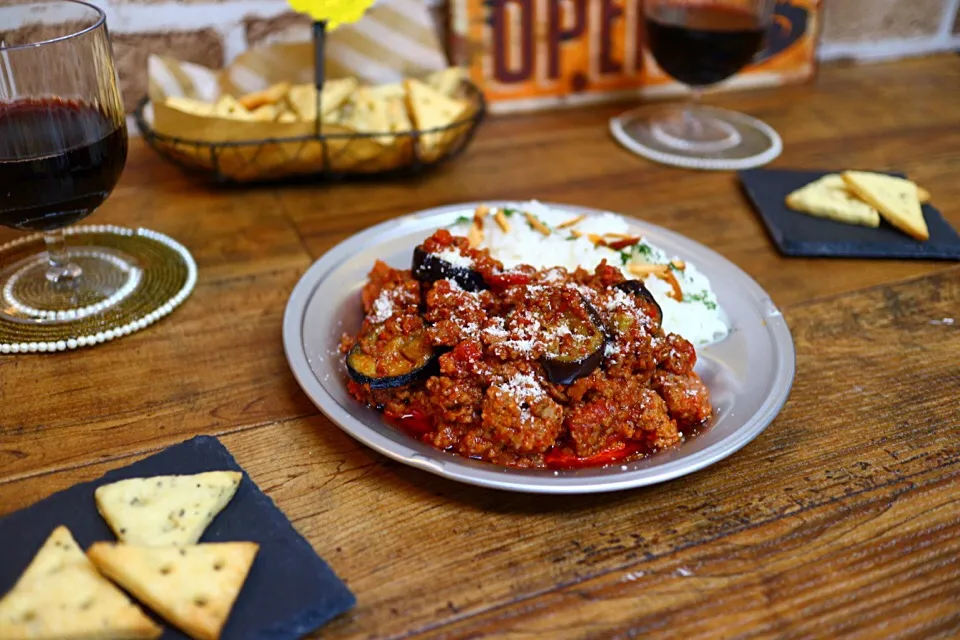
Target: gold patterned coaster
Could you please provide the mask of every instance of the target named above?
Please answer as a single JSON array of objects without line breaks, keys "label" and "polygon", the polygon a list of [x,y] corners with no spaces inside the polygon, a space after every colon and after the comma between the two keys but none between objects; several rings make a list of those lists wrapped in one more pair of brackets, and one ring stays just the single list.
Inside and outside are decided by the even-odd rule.
[{"label": "gold patterned coaster", "polygon": [[115,292],[109,298],[64,311],[34,308],[29,302],[36,292],[21,284],[31,279],[17,276],[45,266],[43,234],[33,234],[0,246],[0,272],[13,270],[13,274],[0,292],[0,354],[52,352],[91,346],[116,339],[145,328],[173,311],[193,290],[197,277],[196,262],[185,247],[166,235],[146,229],[135,229],[106,225],[85,225],[65,229],[70,259],[82,267],[84,260],[108,261],[114,268],[111,272],[114,281],[107,283]]}]

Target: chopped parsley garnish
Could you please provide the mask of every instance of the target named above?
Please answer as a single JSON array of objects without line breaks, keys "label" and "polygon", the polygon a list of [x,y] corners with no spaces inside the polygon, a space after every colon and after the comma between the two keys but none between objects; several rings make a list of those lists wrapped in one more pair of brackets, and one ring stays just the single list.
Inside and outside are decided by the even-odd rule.
[{"label": "chopped parsley garnish", "polygon": [[468,216],[459,216],[455,221],[454,225],[464,224],[469,222],[473,219],[472,218]]},{"label": "chopped parsley garnish", "polygon": [[704,290],[696,294],[690,294],[684,295],[684,302],[701,302],[707,309],[714,310],[717,308],[717,304],[708,299],[708,294],[706,290]]},{"label": "chopped parsley garnish", "polygon": [[508,207],[506,207],[502,209],[502,211],[507,218],[511,217],[515,214],[520,213],[517,209],[515,209]]},{"label": "chopped parsley garnish", "polygon": [[653,252],[651,247],[645,243],[642,242],[637,244],[632,247],[633,253],[637,254],[647,259],[653,258]]},{"label": "chopped parsley garnish", "polygon": [[651,262],[653,258],[653,251],[651,247],[643,242],[640,242],[625,249],[619,252],[620,254],[622,264],[627,265],[633,258],[638,257],[647,262]]}]

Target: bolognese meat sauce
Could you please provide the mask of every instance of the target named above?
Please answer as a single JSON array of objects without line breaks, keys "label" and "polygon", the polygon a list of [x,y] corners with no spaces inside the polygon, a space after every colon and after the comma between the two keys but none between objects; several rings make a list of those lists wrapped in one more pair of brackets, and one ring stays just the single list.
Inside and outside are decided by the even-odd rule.
[{"label": "bolognese meat sauce", "polygon": [[418,247],[412,270],[399,270],[377,261],[361,294],[365,316],[357,336],[344,335],[341,345],[352,378],[348,389],[356,400],[383,411],[392,422],[412,436],[442,450],[507,466],[541,468],[572,468],[625,462],[680,442],[689,431],[705,423],[713,414],[707,389],[693,369],[697,358],[692,344],[680,337],[662,332],[659,306],[641,284],[626,280],[620,270],[602,262],[592,273],[580,268],[571,273],[560,267],[538,270],[525,265],[508,271],[485,251],[470,248],[467,241],[441,229]]}]

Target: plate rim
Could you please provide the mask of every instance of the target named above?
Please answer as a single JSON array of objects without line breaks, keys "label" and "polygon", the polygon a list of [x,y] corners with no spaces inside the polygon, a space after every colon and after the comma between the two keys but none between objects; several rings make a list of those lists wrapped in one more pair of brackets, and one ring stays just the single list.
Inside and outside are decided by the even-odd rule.
[{"label": "plate rim", "polygon": [[774,420],[788,399],[793,385],[796,367],[795,347],[791,333],[782,314],[765,290],[741,268],[714,250],[684,235],[632,216],[585,206],[548,202],[540,203],[552,209],[571,210],[592,215],[612,213],[649,234],[672,239],[713,260],[719,260],[739,278],[738,286],[752,295],[763,310],[766,327],[773,340],[777,361],[769,392],[756,412],[750,416],[731,434],[692,456],[669,462],[661,468],[627,471],[600,478],[570,478],[539,476],[524,476],[522,470],[488,464],[489,469],[477,469],[460,462],[451,454],[436,450],[437,457],[448,456],[453,460],[429,458],[406,445],[386,438],[364,422],[348,414],[321,384],[309,363],[303,338],[306,312],[315,291],[331,271],[353,253],[354,245],[366,246],[365,240],[407,223],[474,209],[478,206],[515,206],[521,202],[513,200],[484,200],[437,206],[387,220],[359,231],[338,243],[313,262],[300,278],[289,296],[283,318],[282,337],[288,365],[301,388],[315,406],[340,429],[359,442],[385,456],[412,467],[452,480],[482,487],[524,493],[568,495],[619,491],[662,483],[699,471],[734,454],[762,433]]}]

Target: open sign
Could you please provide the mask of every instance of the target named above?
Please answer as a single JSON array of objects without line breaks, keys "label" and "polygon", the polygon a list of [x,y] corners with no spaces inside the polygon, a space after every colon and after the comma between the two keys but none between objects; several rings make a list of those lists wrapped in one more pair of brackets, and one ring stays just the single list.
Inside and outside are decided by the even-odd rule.
[{"label": "open sign", "polygon": [[[494,110],[512,110],[607,100],[626,95],[677,92],[683,90],[659,69],[644,46],[644,16],[641,0],[452,0],[452,50],[460,53],[460,63],[468,67],[473,80],[483,87]],[[813,75],[819,0],[781,0],[757,63],[742,71],[732,84],[738,87],[776,84],[808,78]]]}]

